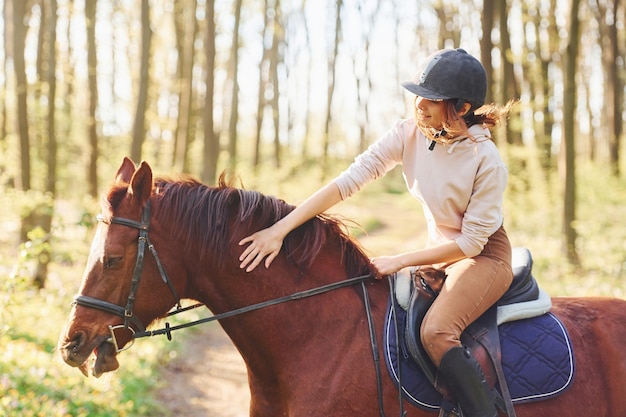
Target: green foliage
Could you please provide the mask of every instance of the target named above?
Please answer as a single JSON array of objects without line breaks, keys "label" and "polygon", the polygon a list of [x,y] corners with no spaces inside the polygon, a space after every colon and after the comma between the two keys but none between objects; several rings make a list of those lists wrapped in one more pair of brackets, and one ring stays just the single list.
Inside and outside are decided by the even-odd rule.
[{"label": "green foliage", "polygon": [[49,241],[49,235],[41,227],[37,226],[32,230],[27,233],[27,241],[19,244],[19,255],[12,274],[12,278],[22,282],[25,282],[30,276],[30,265],[34,262],[48,263],[51,249],[51,245]]},{"label": "green foliage", "polygon": [[626,230],[623,217],[619,214],[626,203],[626,185],[624,181],[611,175],[609,167],[580,161],[577,166],[577,199],[575,228],[578,233],[577,248],[581,261],[580,267],[570,266],[564,253],[562,231],[563,206],[562,189],[557,173],[546,174],[538,166],[532,149],[528,147],[509,147],[507,151],[510,176],[505,203],[505,225],[514,246],[525,246],[531,249],[535,261],[534,273],[544,287],[553,295],[600,295],[625,297],[626,259]]}]

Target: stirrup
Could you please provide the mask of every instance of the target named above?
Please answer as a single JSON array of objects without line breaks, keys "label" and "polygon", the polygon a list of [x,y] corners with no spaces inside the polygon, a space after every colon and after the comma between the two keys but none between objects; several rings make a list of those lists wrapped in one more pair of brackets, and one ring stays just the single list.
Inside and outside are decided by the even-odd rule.
[{"label": "stirrup", "polygon": [[458,406],[450,401],[443,399],[440,406],[438,417],[463,417],[462,412]]}]

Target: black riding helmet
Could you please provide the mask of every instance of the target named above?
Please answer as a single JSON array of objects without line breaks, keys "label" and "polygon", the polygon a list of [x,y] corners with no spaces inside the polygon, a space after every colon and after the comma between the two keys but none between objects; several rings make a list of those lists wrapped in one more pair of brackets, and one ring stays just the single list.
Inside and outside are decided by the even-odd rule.
[{"label": "black riding helmet", "polygon": [[483,105],[485,98],[487,85],[485,69],[479,61],[464,50],[460,49],[444,49],[436,52],[428,58],[423,68],[413,80],[402,83],[402,86],[412,93],[430,100],[440,100],[457,99],[456,107],[459,111],[465,102],[471,103],[470,113]]}]

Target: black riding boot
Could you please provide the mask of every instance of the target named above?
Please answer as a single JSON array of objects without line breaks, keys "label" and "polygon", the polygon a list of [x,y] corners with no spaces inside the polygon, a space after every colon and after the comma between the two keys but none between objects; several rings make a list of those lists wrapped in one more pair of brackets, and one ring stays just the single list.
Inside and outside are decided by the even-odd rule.
[{"label": "black riding boot", "polygon": [[494,396],[487,384],[485,376],[479,364],[467,348],[459,346],[451,349],[445,353],[441,361],[438,371],[444,379],[448,388],[456,398],[460,405],[463,417],[497,417],[497,412],[494,401]]}]

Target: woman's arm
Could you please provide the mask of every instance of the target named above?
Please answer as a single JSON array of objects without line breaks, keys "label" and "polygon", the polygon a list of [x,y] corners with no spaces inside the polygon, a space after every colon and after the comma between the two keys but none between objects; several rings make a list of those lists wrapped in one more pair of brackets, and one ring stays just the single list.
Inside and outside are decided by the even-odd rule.
[{"label": "woman's arm", "polygon": [[267,269],[280,251],[284,239],[288,233],[317,215],[327,210],[336,204],[341,201],[341,196],[338,188],[333,181],[317,191],[309,197],[286,216],[270,227],[255,233],[241,240],[238,245],[248,245],[238,259],[241,261],[240,268],[250,272],[265,259],[265,266]]},{"label": "woman's arm", "polygon": [[429,265],[441,263],[451,263],[457,261],[466,257],[466,256],[455,241],[451,241],[438,245],[410,252],[402,253],[397,255],[376,257],[372,259],[372,263],[381,275],[388,275],[410,266]]}]

